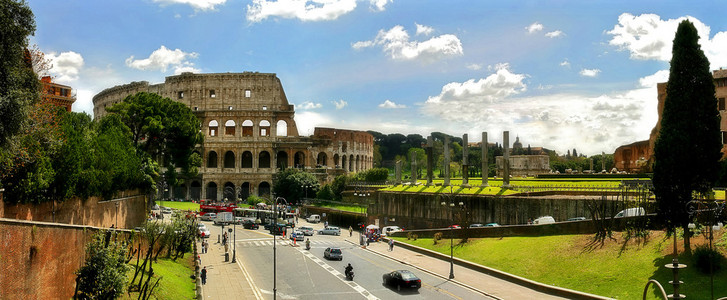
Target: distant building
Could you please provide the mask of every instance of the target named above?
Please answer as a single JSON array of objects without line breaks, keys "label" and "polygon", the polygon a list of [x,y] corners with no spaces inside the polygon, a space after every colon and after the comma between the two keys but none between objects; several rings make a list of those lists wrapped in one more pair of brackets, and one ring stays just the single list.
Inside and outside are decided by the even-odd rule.
[{"label": "distant building", "polygon": [[[649,171],[653,161],[653,149],[660,129],[664,104],[667,95],[666,91],[667,83],[657,83],[658,101],[658,120],[656,125],[652,130],[648,140],[641,141],[618,147],[614,153],[614,158],[615,168],[621,171],[633,172]],[[723,145],[722,148],[723,158],[727,155],[727,109],[725,101],[727,97],[727,70],[713,70],[713,78],[715,86],[715,94],[721,120],[720,127]]]},{"label": "distant building", "polygon": [[41,78],[41,99],[42,103],[49,103],[53,104],[57,106],[64,107],[70,113],[72,105],[75,102],[76,98],[72,93],[72,87],[56,83],[53,83],[50,76],[45,76]]},{"label": "distant building", "polygon": [[[526,176],[531,177],[540,174],[550,173],[549,156],[547,155],[512,155],[509,157],[510,163],[510,175],[515,176]],[[504,174],[503,156],[496,156],[496,164],[497,170],[496,175],[503,178]]]}]

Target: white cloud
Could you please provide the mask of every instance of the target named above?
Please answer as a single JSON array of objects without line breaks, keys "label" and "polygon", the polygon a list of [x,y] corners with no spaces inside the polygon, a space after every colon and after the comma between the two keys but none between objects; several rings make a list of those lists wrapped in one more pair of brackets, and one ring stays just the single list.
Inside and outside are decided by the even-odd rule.
[{"label": "white cloud", "polygon": [[679,23],[686,19],[690,20],[697,30],[700,37],[699,42],[711,64],[712,69],[727,66],[727,31],[718,32],[710,39],[711,28],[696,18],[689,16],[684,16],[677,19],[662,20],[660,16],[653,14],[644,14],[636,16],[628,13],[619,15],[618,22],[612,30],[606,32],[612,36],[609,44],[630,52],[631,59],[644,60],[658,60],[667,62],[671,60],[673,40]]},{"label": "white cloud", "polygon": [[639,83],[641,87],[648,88],[655,88],[657,84],[658,83],[667,82],[669,77],[669,70],[661,70],[653,74],[639,79]]},{"label": "white cloud", "polygon": [[164,5],[171,4],[187,4],[191,6],[196,10],[214,10],[215,6],[224,4],[228,0],[154,0],[154,2],[161,3]]},{"label": "white cloud", "polygon": [[481,64],[477,64],[473,63],[474,64],[470,64],[465,67],[471,70],[478,70],[482,69],[483,66]]},{"label": "white cloud", "polygon": [[416,35],[427,35],[427,36],[432,34],[434,30],[432,27],[427,26],[415,23],[416,27]]},{"label": "white cloud", "polygon": [[373,10],[378,11],[384,11],[386,7],[385,6],[389,3],[393,3],[393,0],[370,0],[370,6]]},{"label": "white cloud", "polygon": [[547,37],[553,38],[563,36],[564,34],[563,32],[559,30],[555,30],[547,33],[544,35]]},{"label": "white cloud", "polygon": [[[657,93],[654,87],[643,87],[596,96],[570,93],[546,94],[522,97],[525,86],[523,80],[526,75],[513,74],[505,69],[499,69],[503,75],[500,80],[490,80],[499,84],[477,86],[473,84],[492,78],[495,74],[479,80],[472,79],[464,83],[446,84],[439,95],[429,97],[429,100],[422,104],[420,111],[430,122],[431,126],[442,132],[466,132],[474,134],[483,131],[488,131],[491,141],[500,141],[502,131],[507,130],[517,133],[524,144],[530,144],[534,147],[541,146],[564,153],[568,149],[577,148],[582,154],[611,153],[618,146],[647,138],[657,119]],[[465,128],[457,124],[466,124]]]},{"label": "white cloud", "polygon": [[[270,17],[277,17],[289,19],[298,19],[302,21],[324,21],[333,20],[354,10],[356,6],[356,0],[280,0],[276,1],[260,0],[253,0],[251,5],[247,5],[247,20],[254,23],[262,21]],[[381,7],[383,11],[385,3],[384,2]]]},{"label": "white cloud", "polygon": [[558,65],[565,67],[569,67],[570,66],[570,62],[567,60],[565,60],[563,61]]},{"label": "white cloud", "polygon": [[595,77],[602,71],[599,69],[583,69],[580,71],[580,75],[587,77]]},{"label": "white cloud", "polygon": [[532,33],[543,30],[543,28],[544,28],[542,24],[536,22],[532,24],[525,28],[528,32],[528,33]]},{"label": "white cloud", "polygon": [[323,108],[321,103],[316,103],[308,101],[307,101],[305,102],[304,102],[299,105],[295,105],[295,109],[308,110]]},{"label": "white cloud", "polygon": [[406,108],[406,105],[401,104],[397,104],[394,102],[387,99],[382,103],[378,105],[379,108],[394,109],[402,108]]},{"label": "white cloud", "polygon": [[300,135],[312,135],[315,127],[327,127],[340,128],[340,123],[335,122],[327,116],[314,111],[303,111],[299,112],[296,112],[294,118]]},{"label": "white cloud", "polygon": [[411,60],[418,59],[429,62],[441,59],[450,56],[457,56],[463,54],[463,49],[460,40],[454,35],[448,34],[437,36],[425,41],[410,41],[410,36],[400,24],[388,30],[380,30],[375,39],[370,41],[360,41],[352,44],[352,48],[358,49],[376,46],[381,46],[382,50],[387,53],[391,59],[400,60]]},{"label": "white cloud", "polygon": [[187,60],[195,58],[199,55],[193,52],[189,53],[183,51],[179,49],[171,50],[162,45],[160,48],[152,52],[148,58],[135,60],[133,55],[127,58],[125,62],[128,67],[141,70],[159,70],[166,73],[168,67],[173,67],[175,74],[179,74],[182,72],[199,72],[200,70],[195,68],[193,63]]},{"label": "white cloud", "polygon": [[345,100],[341,99],[337,101],[332,101],[332,102],[337,110],[343,109],[348,104]]},{"label": "white cloud", "polygon": [[45,57],[51,61],[52,66],[48,73],[56,77],[54,81],[62,83],[69,83],[78,80],[79,76],[80,70],[84,65],[84,60],[81,54],[71,51],[63,52],[57,55],[55,52],[48,53]]}]

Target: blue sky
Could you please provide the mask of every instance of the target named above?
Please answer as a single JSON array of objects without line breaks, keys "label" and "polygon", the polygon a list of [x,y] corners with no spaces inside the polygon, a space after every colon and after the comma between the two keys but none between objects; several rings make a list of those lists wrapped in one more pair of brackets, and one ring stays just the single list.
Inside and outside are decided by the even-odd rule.
[{"label": "blue sky", "polygon": [[316,126],[408,134],[439,131],[458,136],[468,132],[471,141],[479,141],[480,132],[488,131],[490,142],[502,142],[502,132],[507,129],[525,145],[546,147],[562,153],[574,148],[587,155],[613,152],[620,145],[646,139],[657,120],[656,104],[657,100],[656,83],[667,81],[672,42],[678,22],[687,17],[699,28],[701,44],[714,69],[727,66],[727,22],[720,1],[606,1],[487,1],[367,0],[161,0],[121,1],[101,0],[27,1],[35,14],[37,31],[31,39],[53,62],[52,74],[56,81],[74,87],[78,96],[72,110],[92,113],[91,97],[106,88],[135,81],[164,82],[164,77],[187,71],[205,73],[253,71],[278,74],[290,103],[296,105],[296,121],[301,135],[310,135]]}]

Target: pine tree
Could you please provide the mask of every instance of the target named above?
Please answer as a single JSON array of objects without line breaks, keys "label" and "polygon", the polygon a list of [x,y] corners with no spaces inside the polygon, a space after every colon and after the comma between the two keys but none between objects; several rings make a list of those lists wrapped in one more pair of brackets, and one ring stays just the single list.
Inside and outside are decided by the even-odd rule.
[{"label": "pine tree", "polygon": [[[653,182],[660,216],[665,220],[668,229],[673,230],[680,226],[686,229],[689,221],[686,209],[687,203],[692,200],[693,191],[705,196],[710,191],[718,171],[718,162],[721,157],[720,120],[715,94],[713,79],[709,69],[709,62],[698,44],[699,37],[696,29],[692,23],[686,20],[679,24],[673,43],[672,57],[666,97],[662,114],[661,128],[654,149],[655,164]],[[688,252],[689,238],[685,236],[685,248]]]}]

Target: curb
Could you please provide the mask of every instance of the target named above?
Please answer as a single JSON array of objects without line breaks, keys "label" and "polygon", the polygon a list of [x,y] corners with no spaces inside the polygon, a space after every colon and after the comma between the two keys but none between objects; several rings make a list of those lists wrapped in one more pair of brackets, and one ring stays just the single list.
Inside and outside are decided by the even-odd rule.
[{"label": "curb", "polygon": [[[515,275],[495,269],[462,259],[454,258],[454,263],[457,265],[501,279],[522,286],[527,287],[540,292],[555,296],[564,297],[570,299],[601,300],[614,299],[607,297],[601,296],[560,287],[546,284],[535,281]],[[442,260],[450,260],[449,256],[433,251],[403,242],[398,242],[397,246],[405,248],[412,251]],[[389,240],[383,236],[382,240]]]},{"label": "curb", "polygon": [[[495,296],[459,281],[452,279],[450,279],[444,276],[431,271],[409,263],[370,249],[365,246],[361,246],[361,248],[375,254],[395,261],[403,264],[411,266],[424,272],[436,277],[447,280],[456,284],[484,295],[491,298],[499,300],[505,300],[496,296]],[[351,241],[347,240],[346,241],[354,245],[358,245]]]}]

